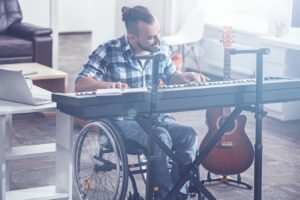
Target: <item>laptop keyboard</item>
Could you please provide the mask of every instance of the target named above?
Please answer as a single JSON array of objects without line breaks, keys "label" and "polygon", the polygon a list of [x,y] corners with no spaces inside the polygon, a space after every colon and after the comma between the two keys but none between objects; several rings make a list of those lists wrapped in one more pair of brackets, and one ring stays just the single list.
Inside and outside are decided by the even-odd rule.
[{"label": "laptop keyboard", "polygon": [[45,99],[37,97],[34,97],[34,102],[36,103],[49,102],[49,99]]}]

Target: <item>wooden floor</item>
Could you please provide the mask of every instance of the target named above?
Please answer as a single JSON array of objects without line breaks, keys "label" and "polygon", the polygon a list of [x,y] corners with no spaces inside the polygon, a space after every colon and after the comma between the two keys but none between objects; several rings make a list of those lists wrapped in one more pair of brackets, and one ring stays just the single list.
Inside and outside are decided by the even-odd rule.
[{"label": "wooden floor", "polygon": [[[267,200],[298,200],[300,196],[300,121],[281,122],[265,116],[263,123],[263,160],[262,199]],[[12,179],[11,188],[15,189],[53,184],[54,180],[54,157],[42,157],[37,159],[30,159],[11,162],[12,172]],[[55,117],[44,117],[34,114],[14,116],[13,127],[13,145],[31,144],[33,140],[35,144],[54,140],[55,130]],[[60,51],[59,63],[60,69],[70,74],[69,85],[69,91],[73,91],[74,82],[77,74],[86,61],[90,51],[89,47],[91,39],[89,34],[60,35]],[[206,186],[218,200],[248,200],[253,199],[254,191],[221,183],[211,183]],[[207,127],[205,121],[205,111],[193,111],[195,112],[175,113],[174,115],[178,120],[194,127],[197,131],[199,135],[199,144],[207,132]],[[248,119],[246,127],[246,132],[254,145],[255,139],[255,120],[253,114],[244,112]],[[253,185],[254,170],[252,165],[248,170],[241,174],[244,182]],[[139,186],[141,193],[144,193],[144,185],[139,177]],[[205,179],[207,171],[201,167],[201,177]],[[75,131],[78,132],[79,128],[75,127]]]}]

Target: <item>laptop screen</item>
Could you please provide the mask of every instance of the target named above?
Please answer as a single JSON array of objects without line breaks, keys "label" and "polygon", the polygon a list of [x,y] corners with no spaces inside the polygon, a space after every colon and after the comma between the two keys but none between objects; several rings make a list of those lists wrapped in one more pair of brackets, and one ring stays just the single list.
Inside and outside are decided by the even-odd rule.
[{"label": "laptop screen", "polygon": [[[34,98],[34,96],[32,92],[34,87],[37,87],[32,84],[32,82],[26,80],[21,71],[16,71],[10,70],[0,69],[0,99],[4,100],[11,101],[28,104],[32,105],[36,105],[37,104]],[[47,99],[49,103],[50,101],[51,97]],[[42,95],[45,96],[50,96],[48,95]],[[52,94],[49,91],[50,95]]]}]

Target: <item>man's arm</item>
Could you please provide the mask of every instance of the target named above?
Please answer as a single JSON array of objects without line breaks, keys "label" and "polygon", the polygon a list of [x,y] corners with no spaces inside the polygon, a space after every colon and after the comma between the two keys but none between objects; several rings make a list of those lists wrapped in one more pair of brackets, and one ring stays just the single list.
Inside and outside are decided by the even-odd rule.
[{"label": "man's arm", "polygon": [[210,80],[207,77],[202,74],[201,74],[194,72],[182,72],[177,70],[172,76],[169,81],[169,84],[186,84],[195,82],[196,83],[200,83],[200,84],[204,83],[208,80]]},{"label": "man's arm", "polygon": [[94,91],[98,89],[102,89],[115,88],[124,89],[128,87],[126,83],[116,82],[108,82],[100,81],[96,80],[91,77],[84,77],[77,80],[75,86],[75,90],[76,92],[89,91]]}]

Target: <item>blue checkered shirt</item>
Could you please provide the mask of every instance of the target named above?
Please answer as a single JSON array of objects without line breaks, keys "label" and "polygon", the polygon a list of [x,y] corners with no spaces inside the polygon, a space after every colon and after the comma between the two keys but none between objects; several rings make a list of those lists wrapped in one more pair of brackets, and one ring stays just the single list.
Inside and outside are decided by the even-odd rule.
[{"label": "blue checkered shirt", "polygon": [[[152,78],[151,76],[152,72],[152,64],[153,60],[147,60],[143,62],[134,58],[134,53],[130,46],[128,42],[127,36],[123,36],[115,40],[112,40],[106,43],[99,46],[89,57],[88,62],[84,65],[84,69],[79,73],[77,80],[82,77],[92,77],[96,80],[111,82],[117,82],[119,81],[125,83],[131,88],[143,87],[147,87],[151,86]],[[168,46],[162,41],[159,48],[159,51],[155,52],[155,54],[161,54],[165,55],[163,60],[160,62],[159,73],[159,79],[166,83],[167,83],[176,70],[176,67],[173,63],[171,59],[171,52]]]}]

